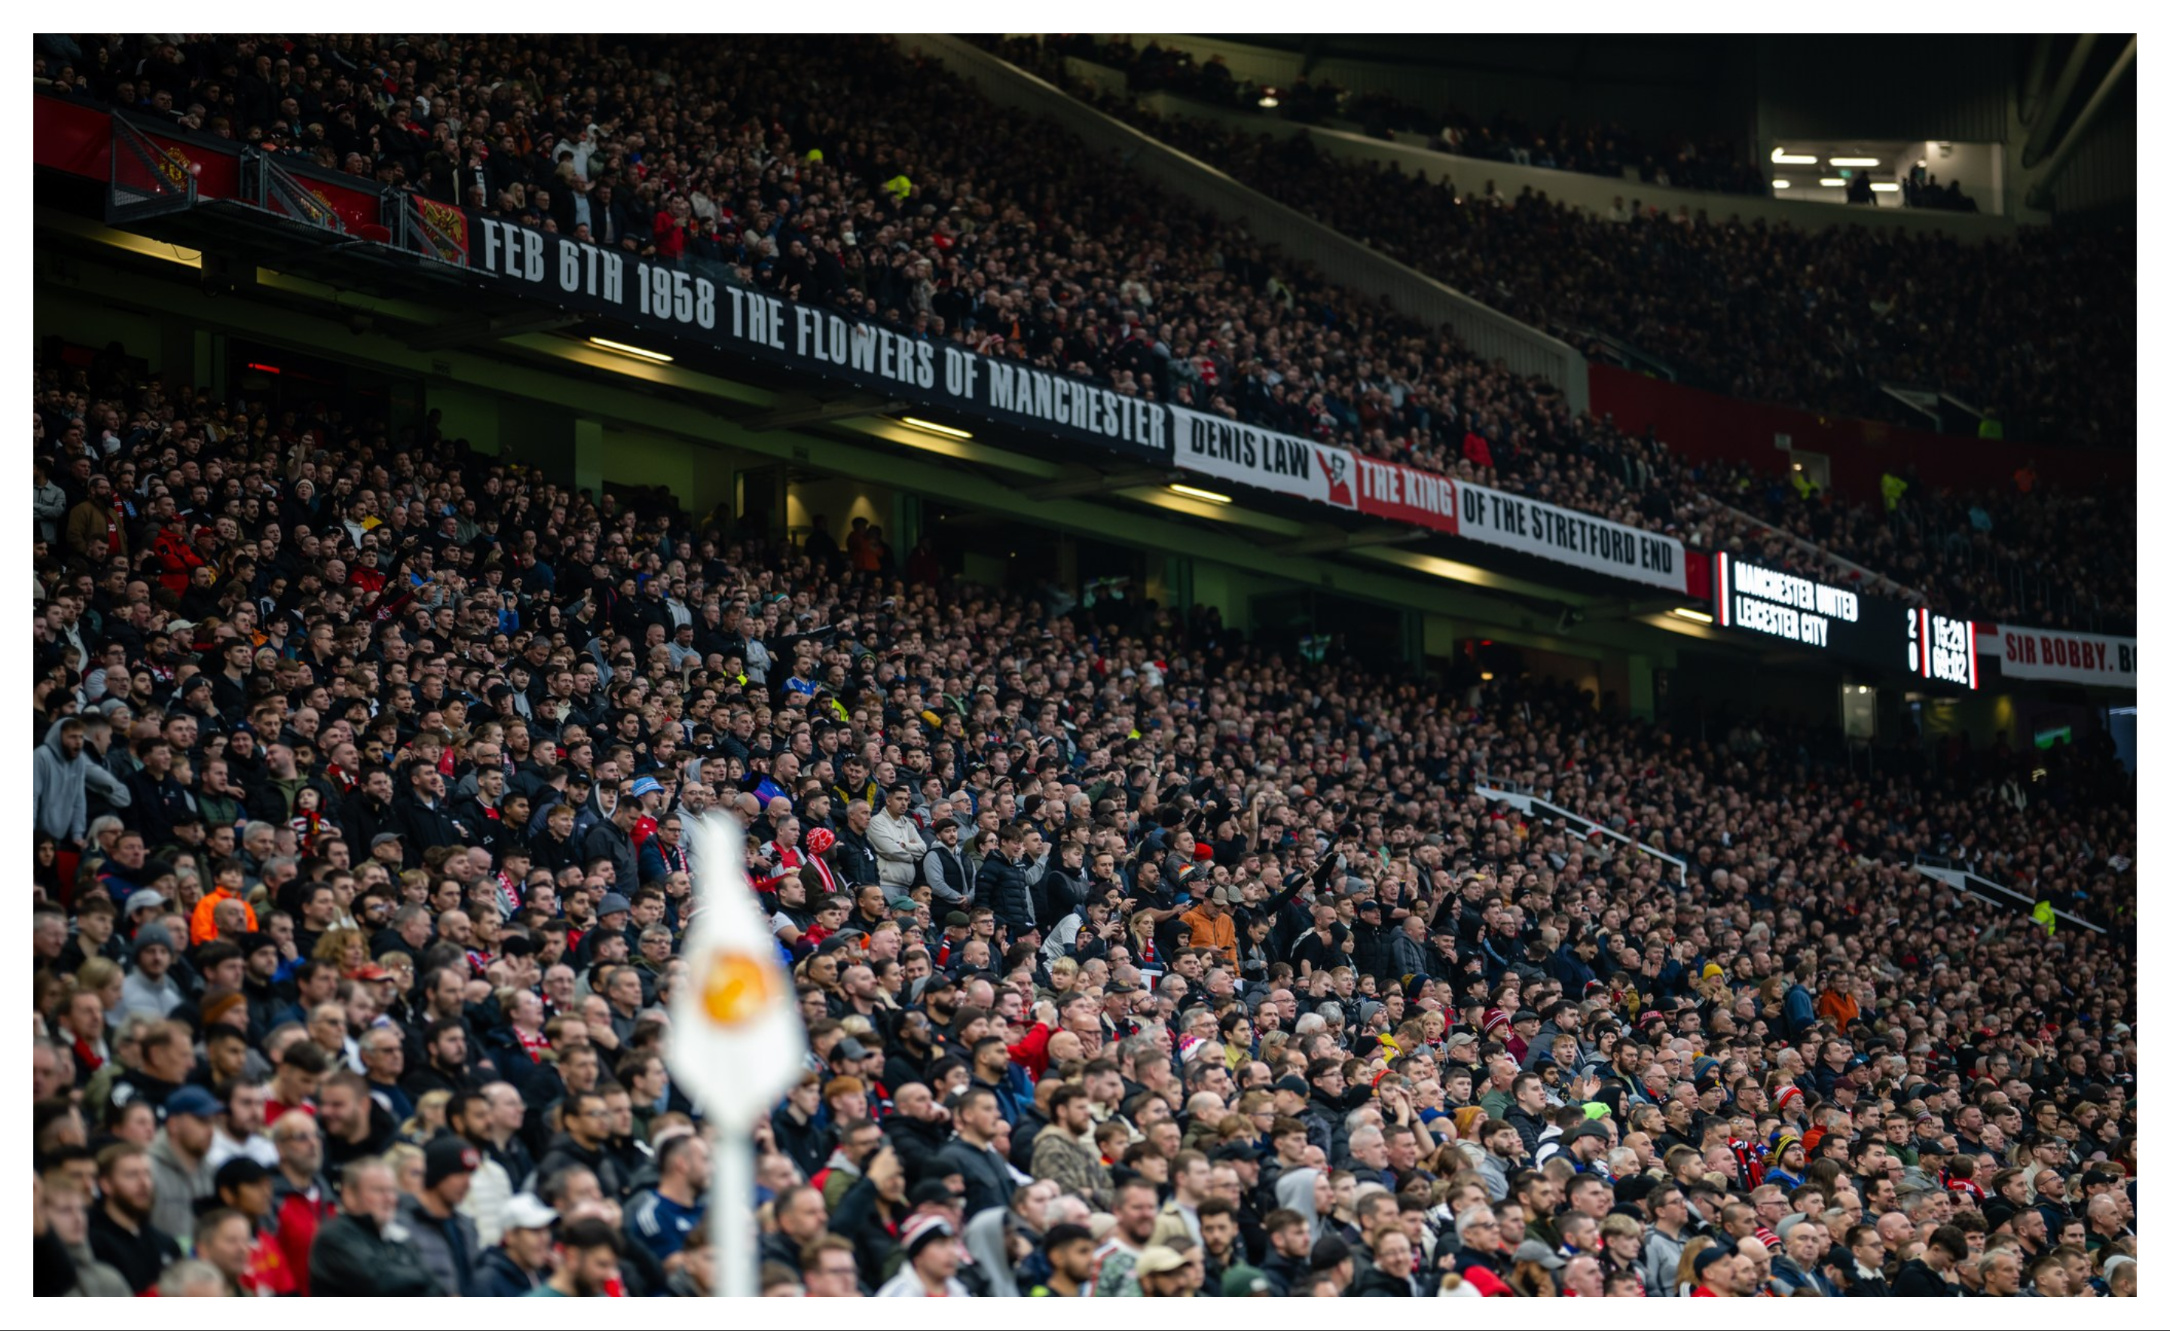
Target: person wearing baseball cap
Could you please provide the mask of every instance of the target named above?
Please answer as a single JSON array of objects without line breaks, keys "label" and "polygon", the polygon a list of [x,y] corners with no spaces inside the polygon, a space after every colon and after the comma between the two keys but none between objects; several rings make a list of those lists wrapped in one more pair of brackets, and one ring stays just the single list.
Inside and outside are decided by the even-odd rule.
[{"label": "person wearing baseball cap", "polygon": [[1145,1246],[1133,1269],[1145,1297],[1191,1297],[1196,1293],[1203,1280],[1202,1264],[1190,1260],[1189,1256],[1163,1244],[1156,1243]]},{"label": "person wearing baseball cap", "polygon": [[635,856],[634,864],[638,878],[638,854],[659,828],[659,816],[668,799],[668,791],[653,775],[639,775],[625,787],[624,794],[631,798],[636,813],[629,831],[629,836]]},{"label": "person wearing baseball cap", "polygon": [[179,1235],[193,1233],[196,1203],[214,1195],[215,1176],[206,1159],[215,1138],[215,1120],[223,1110],[218,1098],[201,1086],[185,1083],[166,1097],[163,1106],[164,1123],[152,1141],[149,1153],[155,1192],[151,1223],[166,1233]]},{"label": "person wearing baseball cap", "polygon": [[399,1218],[412,1233],[412,1241],[424,1265],[448,1294],[473,1295],[477,1264],[482,1250],[473,1221],[458,1209],[482,1160],[477,1149],[462,1137],[448,1133],[431,1141],[425,1149],[422,1188],[399,1199]]},{"label": "person wearing baseball cap", "polygon": [[195,1203],[199,1212],[206,1213],[223,1207],[235,1211],[247,1221],[249,1246],[244,1267],[232,1277],[242,1294],[282,1297],[296,1293],[295,1273],[277,1242],[276,1227],[272,1222],[273,1188],[271,1171],[262,1163],[244,1154],[227,1159],[215,1172],[213,1195]]},{"label": "person wearing baseball cap", "polygon": [[1690,1297],[1736,1297],[1739,1292],[1735,1270],[1735,1249],[1714,1243],[1695,1254],[1692,1267],[1696,1284]]},{"label": "person wearing baseball cap", "polygon": [[553,1232],[559,1214],[531,1193],[523,1192],[510,1197],[503,1210],[503,1234],[500,1244],[483,1252],[476,1265],[473,1293],[480,1297],[512,1297],[528,1295],[543,1287],[548,1276]]}]

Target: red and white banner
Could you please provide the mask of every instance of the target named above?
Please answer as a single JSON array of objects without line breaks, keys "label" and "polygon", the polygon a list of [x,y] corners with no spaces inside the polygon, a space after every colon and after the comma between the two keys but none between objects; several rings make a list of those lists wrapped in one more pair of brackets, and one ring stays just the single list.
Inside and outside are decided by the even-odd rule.
[{"label": "red and white banner", "polygon": [[1345,450],[1170,404],[1168,410],[1174,422],[1173,462],[1185,470],[1348,510],[1359,508],[1355,495],[1355,459]]},{"label": "red and white banner", "polygon": [[2000,659],[2000,671],[2006,677],[2078,683],[2125,689],[2137,689],[2136,639],[2007,625],[1975,625],[1978,655]]},{"label": "red and white banner", "polygon": [[1363,514],[1415,525],[1452,535],[1458,531],[1455,481],[1449,477],[1393,463],[1380,462],[1358,455],[1358,508]]}]

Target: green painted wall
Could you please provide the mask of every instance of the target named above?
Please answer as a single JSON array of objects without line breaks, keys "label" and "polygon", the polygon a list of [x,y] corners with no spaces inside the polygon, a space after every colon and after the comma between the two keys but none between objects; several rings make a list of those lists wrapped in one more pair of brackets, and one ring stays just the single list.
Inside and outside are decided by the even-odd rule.
[{"label": "green painted wall", "polygon": [[732,469],[717,452],[665,435],[606,426],[599,429],[596,456],[580,459],[583,472],[590,469],[603,480],[624,484],[661,485],[669,489],[683,510],[701,514],[731,496]]}]

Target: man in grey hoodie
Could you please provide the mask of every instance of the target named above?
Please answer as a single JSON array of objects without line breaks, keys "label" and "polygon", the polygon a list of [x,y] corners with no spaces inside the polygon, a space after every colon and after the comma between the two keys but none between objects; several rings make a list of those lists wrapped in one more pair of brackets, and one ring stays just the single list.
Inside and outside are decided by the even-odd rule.
[{"label": "man in grey hoodie", "polygon": [[36,829],[70,849],[81,845],[85,834],[88,808],[87,789],[94,787],[113,808],[128,808],[131,798],[124,783],[84,753],[84,726],[78,718],[67,717],[53,723],[34,755],[33,776],[33,816]]}]

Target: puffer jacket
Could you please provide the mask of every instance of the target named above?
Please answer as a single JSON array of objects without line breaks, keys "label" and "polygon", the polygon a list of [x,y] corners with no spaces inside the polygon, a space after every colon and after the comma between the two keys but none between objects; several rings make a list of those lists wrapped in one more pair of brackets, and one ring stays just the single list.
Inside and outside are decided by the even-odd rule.
[{"label": "puffer jacket", "polygon": [[412,1245],[437,1284],[451,1294],[471,1295],[475,1262],[481,1250],[474,1221],[457,1210],[441,1221],[431,1216],[413,1194],[401,1196],[398,1220],[412,1235]]},{"label": "puffer jacket", "polygon": [[428,1269],[409,1231],[397,1221],[380,1227],[373,1218],[341,1213],[322,1225],[310,1252],[310,1284],[312,1297],[442,1297],[447,1293]]},{"label": "puffer jacket", "polygon": [[997,851],[988,855],[981,867],[978,878],[979,900],[996,914],[997,923],[1008,926],[1012,938],[1034,926],[1032,891],[1023,866],[1012,862]]}]

